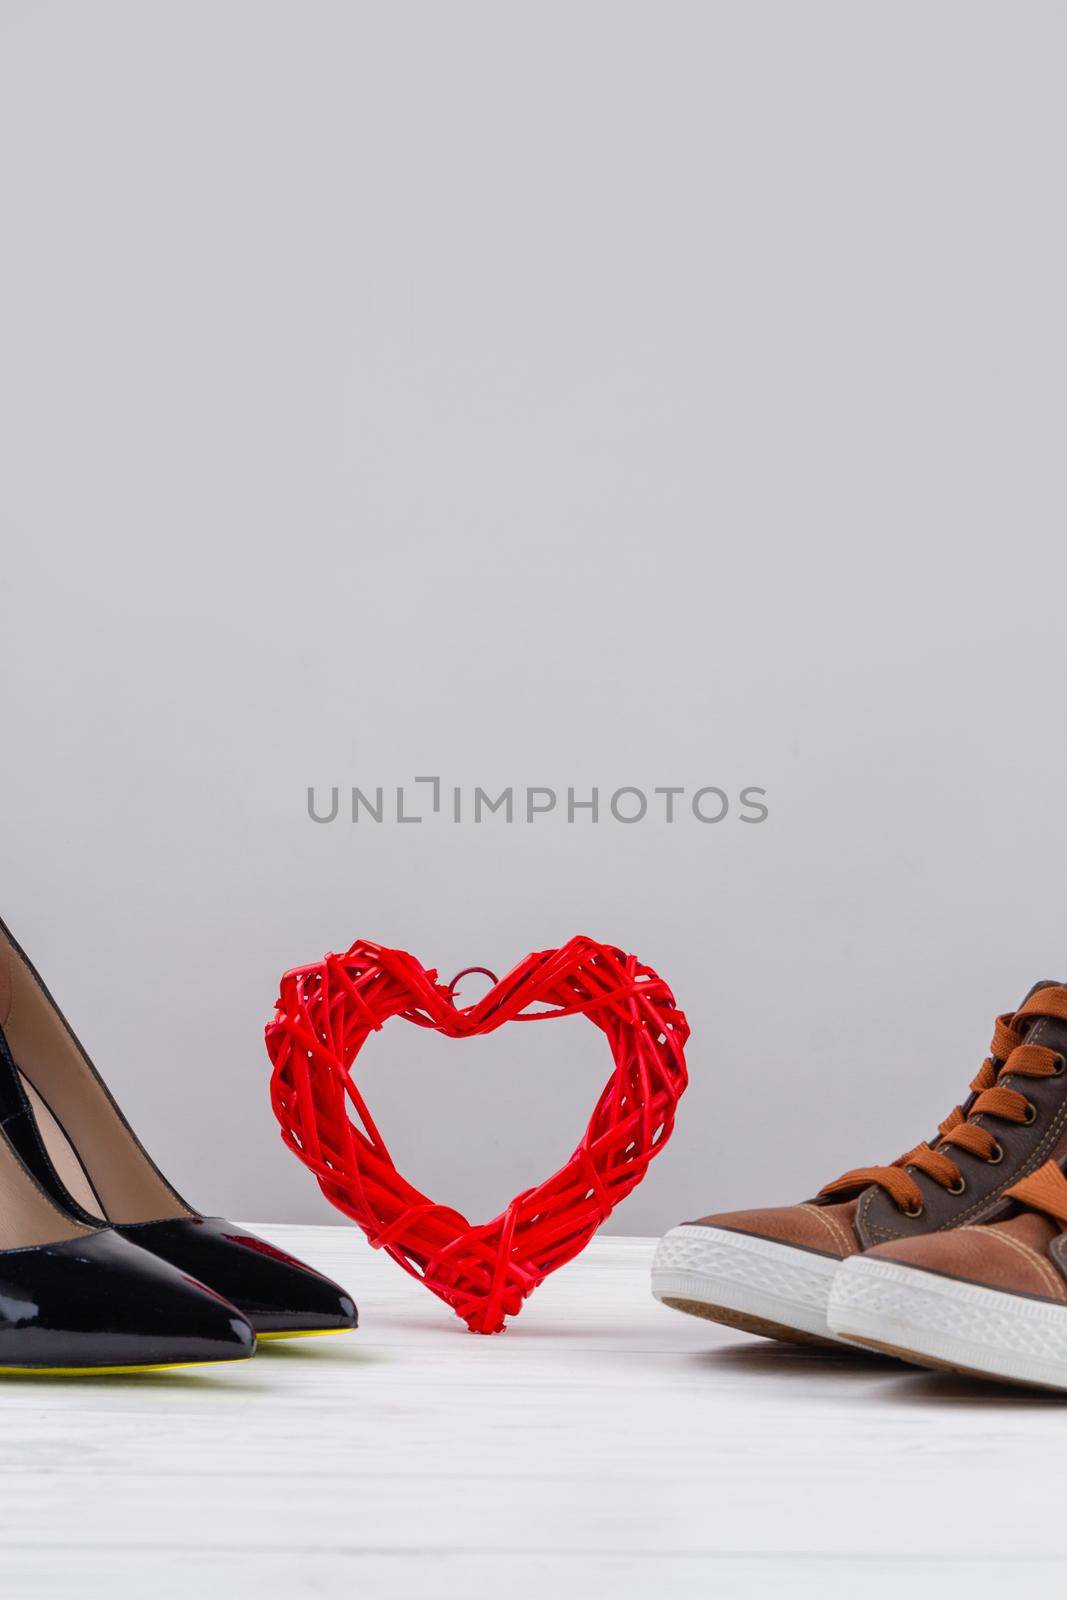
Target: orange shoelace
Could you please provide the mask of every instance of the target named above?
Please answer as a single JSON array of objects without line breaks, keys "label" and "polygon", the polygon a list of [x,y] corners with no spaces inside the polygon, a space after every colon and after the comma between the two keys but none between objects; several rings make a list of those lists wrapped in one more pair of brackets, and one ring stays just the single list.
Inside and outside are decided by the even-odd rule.
[{"label": "orange shoelace", "polygon": [[1016,1200],[1033,1210],[1043,1213],[1067,1228],[1067,1178],[1056,1161],[1049,1161],[1035,1172],[1023,1178],[1005,1192],[1005,1197]]},{"label": "orange shoelace", "polygon": [[1064,1056],[1051,1049],[1022,1042],[1021,1025],[1041,1016],[1067,1020],[1067,988],[1056,986],[1040,990],[1026,1001],[1020,1010],[997,1018],[989,1053],[970,1086],[971,1097],[964,1107],[957,1106],[939,1126],[939,1138],[934,1144],[922,1143],[890,1165],[853,1169],[822,1189],[819,1196],[844,1198],[874,1183],[886,1191],[899,1209],[912,1218],[922,1213],[923,1193],[907,1169],[923,1172],[949,1192],[962,1193],[966,1182],[950,1151],[956,1147],[994,1164],[1002,1158],[1003,1150],[993,1133],[973,1120],[980,1115],[1022,1125],[1034,1120],[1035,1109],[1024,1094],[999,1082],[1007,1075],[1041,1078],[1059,1075],[1065,1070]]}]

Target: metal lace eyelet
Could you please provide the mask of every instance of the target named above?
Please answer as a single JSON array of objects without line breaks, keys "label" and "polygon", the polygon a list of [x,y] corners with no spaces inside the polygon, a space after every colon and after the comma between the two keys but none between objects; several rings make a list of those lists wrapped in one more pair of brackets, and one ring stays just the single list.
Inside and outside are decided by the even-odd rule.
[{"label": "metal lace eyelet", "polygon": [[1036,1108],[1033,1103],[1028,1101],[1024,1118],[1024,1125],[1030,1126],[1036,1119],[1038,1114]]},{"label": "metal lace eyelet", "polygon": [[907,1218],[912,1220],[916,1219],[922,1215],[925,1209],[925,1203],[921,1200],[916,1208],[903,1208],[903,1215]]},{"label": "metal lace eyelet", "polygon": [[1053,1076],[1061,1076],[1067,1068],[1067,1058],[1062,1054],[1057,1054],[1054,1060],[1052,1071]]},{"label": "metal lace eyelet", "polygon": [[968,1186],[964,1176],[960,1174],[957,1179],[948,1188],[947,1192],[951,1195],[955,1196],[962,1195]]},{"label": "metal lace eyelet", "polygon": [[988,1164],[995,1165],[999,1164],[1003,1160],[1004,1154],[1004,1149],[998,1141],[994,1146],[994,1150],[985,1158]]}]

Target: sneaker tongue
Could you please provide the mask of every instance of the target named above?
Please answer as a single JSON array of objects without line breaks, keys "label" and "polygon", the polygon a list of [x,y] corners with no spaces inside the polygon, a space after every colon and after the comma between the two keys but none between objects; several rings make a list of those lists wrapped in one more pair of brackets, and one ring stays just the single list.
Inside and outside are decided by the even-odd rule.
[{"label": "sneaker tongue", "polygon": [[1023,1003],[1042,990],[1049,988],[1065,987],[1065,985],[1059,980],[1039,980],[1032,985],[1023,998]]},{"label": "sneaker tongue", "polygon": [[[1053,1050],[1067,1057],[1067,1021],[1055,1017],[1038,1015],[1022,1019],[1017,1030],[1025,1042]],[[1046,1155],[1052,1159],[1061,1159],[1067,1155],[1067,1128],[1060,1134],[1052,1148],[1047,1150]],[[1053,980],[1044,980],[1034,984],[1024,998],[1024,1003],[1043,989],[1066,987]],[[1023,1087],[1016,1079],[1016,1086]],[[1038,1244],[1034,1248],[1044,1248]],[[1055,1227],[1054,1232],[1062,1231]]]},{"label": "sneaker tongue", "polygon": [[[1021,1019],[1018,1028],[1020,1035],[1029,1042],[1040,1044],[1067,1054],[1067,1022],[1053,1017],[1035,1016]],[[1056,980],[1042,980],[1032,985],[1020,1003],[1020,1007],[1043,989],[1067,987]]]}]

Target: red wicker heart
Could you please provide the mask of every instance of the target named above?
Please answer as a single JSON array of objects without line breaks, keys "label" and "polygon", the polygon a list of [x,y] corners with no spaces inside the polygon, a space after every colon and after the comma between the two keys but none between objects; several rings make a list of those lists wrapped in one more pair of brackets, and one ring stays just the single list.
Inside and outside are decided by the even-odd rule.
[{"label": "red wicker heart", "polygon": [[[265,1032],[272,1067],[271,1099],[286,1144],[311,1169],[327,1199],[361,1226],[368,1238],[453,1308],[473,1332],[497,1333],[544,1277],[577,1255],[620,1200],[636,1186],[672,1131],[676,1104],[687,1083],[684,1049],[690,1029],[665,982],[632,955],[578,936],[559,949],[529,955],[474,1005],[458,1008],[435,974],[405,952],[359,940],[345,953],[284,974],[274,1019]],[[473,1226],[457,1211],[429,1200],[398,1173],[349,1071],[369,1034],[394,1016],[457,1039],[490,1032],[511,1021],[534,1021],[582,1013],[606,1035],[616,1064],[574,1155],[553,1177],[515,1197],[498,1218]]]}]

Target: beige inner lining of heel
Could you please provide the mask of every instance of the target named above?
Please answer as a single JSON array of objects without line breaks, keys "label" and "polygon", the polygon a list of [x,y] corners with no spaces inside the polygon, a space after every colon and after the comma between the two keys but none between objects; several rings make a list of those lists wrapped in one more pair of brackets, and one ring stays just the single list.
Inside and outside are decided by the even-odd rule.
[{"label": "beige inner lining of heel", "polygon": [[90,1215],[104,1219],[99,1202],[75,1149],[25,1074],[20,1071],[19,1075],[23,1089],[31,1105],[42,1141],[60,1179],[66,1189]]},{"label": "beige inner lining of heel", "polygon": [[0,1251],[44,1245],[84,1237],[91,1231],[60,1211],[37,1185],[7,1142],[0,1139]]},{"label": "beige inner lining of heel", "polygon": [[79,1045],[18,950],[0,928],[0,1023],[38,1119],[42,1140],[64,1184],[90,1214],[126,1224],[191,1214],[152,1164]]}]

